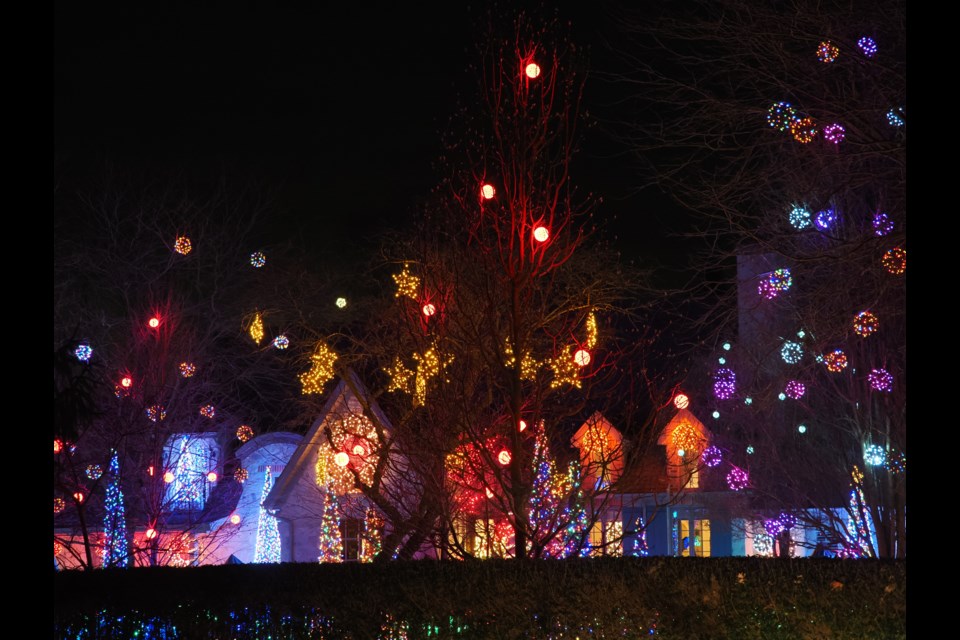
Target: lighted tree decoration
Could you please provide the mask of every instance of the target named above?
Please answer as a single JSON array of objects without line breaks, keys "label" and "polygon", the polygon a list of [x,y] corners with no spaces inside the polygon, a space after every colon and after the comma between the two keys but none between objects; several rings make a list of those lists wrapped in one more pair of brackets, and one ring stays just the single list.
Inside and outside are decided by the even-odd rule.
[{"label": "lighted tree decoration", "polygon": [[124,499],[121,484],[118,453],[113,451],[108,470],[108,483],[104,506],[104,532],[103,567],[127,567],[130,562],[130,543],[127,536]]},{"label": "lighted tree decoration", "polygon": [[338,563],[343,561],[343,547],[340,524],[339,501],[331,483],[329,481],[324,488],[324,498],[319,541],[319,555],[318,559],[320,563]]},{"label": "lighted tree decoration", "polygon": [[263,504],[273,487],[273,478],[270,466],[266,466],[263,489],[261,493],[254,559],[254,563],[277,563],[281,561],[281,545],[278,525],[276,517],[269,513]]},{"label": "lighted tree decoration", "polygon": [[299,378],[302,385],[303,395],[321,393],[325,383],[334,377],[334,363],[337,359],[337,354],[323,343],[319,343],[314,353],[311,357],[311,368],[306,372],[300,374]]}]

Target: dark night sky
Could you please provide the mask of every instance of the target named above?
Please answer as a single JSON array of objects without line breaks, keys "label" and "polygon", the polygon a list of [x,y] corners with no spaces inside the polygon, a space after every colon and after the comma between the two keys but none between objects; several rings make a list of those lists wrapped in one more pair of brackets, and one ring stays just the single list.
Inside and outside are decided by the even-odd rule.
[{"label": "dark night sky", "polygon": [[[310,8],[164,5],[139,3],[110,7],[98,4],[57,3],[55,15],[54,131],[57,180],[68,180],[99,169],[102,160],[196,177],[216,177],[223,169],[232,180],[257,180],[280,195],[275,218],[265,226],[265,243],[300,237],[322,262],[325,255],[373,238],[378,230],[398,227],[411,220],[417,203],[438,180],[431,165],[440,151],[439,134],[470,82],[466,69],[483,13],[457,2],[443,3],[328,3]],[[595,130],[589,131],[574,181],[580,188],[605,197],[597,213],[627,257],[678,263],[679,240],[664,242],[664,234],[679,220],[666,200],[630,195],[636,180],[627,157],[612,157],[623,150]],[[572,18],[575,42],[591,46],[591,68],[608,70],[617,58],[599,42],[615,25],[610,17],[581,7]],[[614,88],[591,78],[584,101],[592,113],[603,113]]]}]

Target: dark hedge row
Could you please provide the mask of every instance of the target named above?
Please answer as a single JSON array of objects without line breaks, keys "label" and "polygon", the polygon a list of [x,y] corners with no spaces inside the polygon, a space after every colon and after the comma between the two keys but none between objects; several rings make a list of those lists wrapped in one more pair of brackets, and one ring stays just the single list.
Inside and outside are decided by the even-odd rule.
[{"label": "dark hedge row", "polygon": [[636,638],[640,637],[769,639],[906,638],[906,562],[820,559],[698,558],[600,558],[558,561],[400,562],[372,565],[287,564],[62,572],[55,575],[55,636],[65,638],[421,638]]}]

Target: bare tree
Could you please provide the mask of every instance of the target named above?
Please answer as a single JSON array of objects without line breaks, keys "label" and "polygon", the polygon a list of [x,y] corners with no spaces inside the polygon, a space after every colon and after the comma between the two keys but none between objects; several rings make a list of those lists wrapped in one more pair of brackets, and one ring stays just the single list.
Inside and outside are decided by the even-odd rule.
[{"label": "bare tree", "polygon": [[[906,347],[904,282],[906,229],[905,7],[899,2],[730,2],[665,3],[654,17],[624,15],[628,27],[622,48],[633,70],[620,80],[633,83],[637,118],[619,124],[643,165],[645,183],[666,189],[703,222],[690,236],[704,241],[698,281],[686,296],[705,304],[698,326],[716,348],[709,371],[718,388],[719,431],[736,464],[749,469],[757,516],[809,517],[828,539],[852,552],[905,558]],[[850,523],[870,520],[877,542],[856,542]],[[850,502],[851,476],[858,475],[864,499]],[[718,347],[728,339],[734,348],[729,354]]]}]

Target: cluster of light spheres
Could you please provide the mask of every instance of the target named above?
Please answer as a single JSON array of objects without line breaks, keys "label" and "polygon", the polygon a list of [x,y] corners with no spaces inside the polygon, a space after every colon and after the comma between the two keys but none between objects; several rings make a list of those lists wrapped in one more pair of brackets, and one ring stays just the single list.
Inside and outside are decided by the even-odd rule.
[{"label": "cluster of light spheres", "polygon": [[687,395],[682,393],[678,393],[674,398],[674,404],[677,409],[686,409],[689,405],[689,399]]},{"label": "cluster of light spheres", "polygon": [[336,306],[341,309],[345,308],[347,306],[347,302],[346,298],[342,297],[338,297],[335,302]]},{"label": "cluster of light spheres", "polygon": [[886,212],[876,212],[872,219],[872,225],[875,235],[882,237],[887,235],[893,231],[894,225],[893,221]]},{"label": "cluster of light spheres", "polygon": [[864,36],[859,39],[857,43],[858,47],[865,57],[871,58],[877,53],[878,49],[875,41],[871,37]]},{"label": "cluster of light spheres", "polygon": [[781,358],[788,364],[797,364],[802,359],[803,353],[803,349],[800,343],[790,341],[786,341],[781,348]]},{"label": "cluster of light spheres", "polygon": [[239,483],[243,484],[249,477],[249,473],[247,469],[242,467],[237,467],[234,472],[234,479]]},{"label": "cluster of light spheres", "polygon": [[879,445],[875,444],[871,444],[864,447],[864,463],[870,466],[881,466],[885,464],[886,460],[886,451]]},{"label": "cluster of light spheres", "polygon": [[265,265],[266,261],[266,257],[264,253],[259,251],[253,252],[250,257],[250,263],[252,267],[257,268],[261,268]]},{"label": "cluster of light spheres", "polygon": [[86,344],[82,344],[78,345],[74,351],[74,356],[80,361],[84,362],[88,362],[92,356],[93,348]]},{"label": "cluster of light spheres", "polygon": [[736,376],[734,371],[728,368],[721,368],[715,372],[713,390],[716,397],[721,400],[725,400],[730,398],[734,395],[736,388]]},{"label": "cluster of light spheres", "polygon": [[898,247],[886,251],[882,258],[882,265],[891,275],[901,275],[905,272],[906,266],[906,250]]},{"label": "cluster of light spheres", "polygon": [[813,119],[809,117],[803,117],[792,122],[790,126],[790,131],[795,140],[802,144],[807,144],[813,141],[817,133],[816,125]]},{"label": "cluster of light spheres", "polygon": [[533,79],[537,78],[541,72],[540,66],[533,62],[531,62],[526,65],[525,69],[525,73],[528,78]]},{"label": "cluster of light spheres", "polygon": [[879,327],[879,321],[878,317],[869,311],[860,311],[854,318],[853,323],[853,329],[858,336],[866,338],[876,332]]},{"label": "cluster of light spheres", "polygon": [[797,400],[803,397],[806,391],[806,387],[803,383],[796,380],[789,380],[786,385],[784,391],[789,398]]},{"label": "cluster of light spheres", "polygon": [[820,61],[824,63],[831,63],[835,61],[839,55],[839,48],[828,41],[822,41],[817,48],[817,56]]},{"label": "cluster of light spheres", "polygon": [[145,409],[145,413],[148,419],[153,422],[162,421],[166,418],[166,412],[163,406],[158,405],[154,405]]},{"label": "cluster of light spheres", "polygon": [[209,419],[215,418],[215,408],[212,404],[208,404],[202,406],[199,411],[200,415]]},{"label": "cluster of light spheres", "polygon": [[290,342],[288,337],[284,334],[280,334],[273,339],[272,344],[273,347],[279,350],[283,350],[288,348]]},{"label": "cluster of light spheres", "polygon": [[893,382],[893,375],[884,369],[873,369],[868,376],[869,383],[874,390],[882,392],[889,392],[892,390]]},{"label": "cluster of light spheres", "polygon": [[248,425],[243,424],[238,427],[236,433],[237,439],[244,443],[248,441],[253,437],[254,433],[253,429]]},{"label": "cluster of light spheres", "polygon": [[777,102],[769,108],[767,116],[767,122],[771,127],[783,132],[787,131],[791,125],[797,118],[797,113],[795,108],[787,102]]},{"label": "cluster of light spheres", "polygon": [[832,373],[841,373],[848,365],[848,359],[845,353],[840,349],[835,349],[824,356],[824,364],[827,370]]},{"label": "cluster of light spheres", "polygon": [[819,230],[824,231],[828,230],[832,228],[837,219],[837,215],[834,209],[828,208],[817,213],[816,217],[814,221],[815,225]]},{"label": "cluster of light spheres", "polygon": [[496,194],[496,190],[494,186],[490,184],[483,184],[480,191],[482,198],[488,200],[494,198]]},{"label": "cluster of light spheres", "polygon": [[905,472],[906,468],[906,456],[900,451],[891,451],[887,458],[887,464],[888,468],[892,473],[897,474]]},{"label": "cluster of light spheres", "polygon": [[701,462],[708,467],[712,468],[718,466],[722,460],[722,452],[717,446],[710,446],[704,450],[701,456]]},{"label": "cluster of light spheres", "polygon": [[549,238],[550,234],[548,229],[543,226],[539,226],[534,229],[533,233],[533,237],[536,241],[541,243],[546,242]]},{"label": "cluster of light spheres", "polygon": [[748,472],[738,467],[733,467],[726,477],[726,480],[729,488],[733,491],[739,491],[744,489],[748,486],[749,480]]},{"label": "cluster of light spheres", "polygon": [[64,498],[56,497],[53,500],[53,510],[56,515],[64,511],[66,507],[66,502],[62,499]]},{"label": "cluster of light spheres", "polygon": [[812,217],[810,211],[801,206],[794,206],[789,213],[789,222],[795,229],[802,230],[812,226]]},{"label": "cluster of light spheres", "polygon": [[85,472],[86,476],[91,480],[97,480],[101,477],[103,473],[102,468],[99,464],[91,464],[86,467]]},{"label": "cluster of light spheres", "polygon": [[175,239],[174,246],[174,251],[181,255],[187,255],[192,249],[192,245],[191,241],[188,237],[184,236],[179,236]]},{"label": "cluster of light spheres", "polygon": [[196,367],[193,363],[187,362],[182,362],[179,366],[179,370],[182,377],[189,378],[193,376],[196,372]]},{"label": "cluster of light spheres", "polygon": [[754,551],[760,555],[771,555],[774,549],[774,542],[773,538],[765,533],[759,533],[754,535],[753,542]]},{"label": "cluster of light spheres", "polygon": [[584,367],[588,365],[591,361],[591,356],[588,350],[582,349],[578,349],[574,354],[573,358],[578,367]]},{"label": "cluster of light spheres", "polygon": [[824,139],[834,144],[838,144],[845,139],[845,128],[841,125],[837,123],[833,123],[825,126],[823,129],[823,133]]},{"label": "cluster of light spheres", "polygon": [[905,122],[901,115],[900,116],[901,110],[899,109],[891,109],[886,113],[886,118],[889,125],[895,127],[900,127],[904,126]]}]

